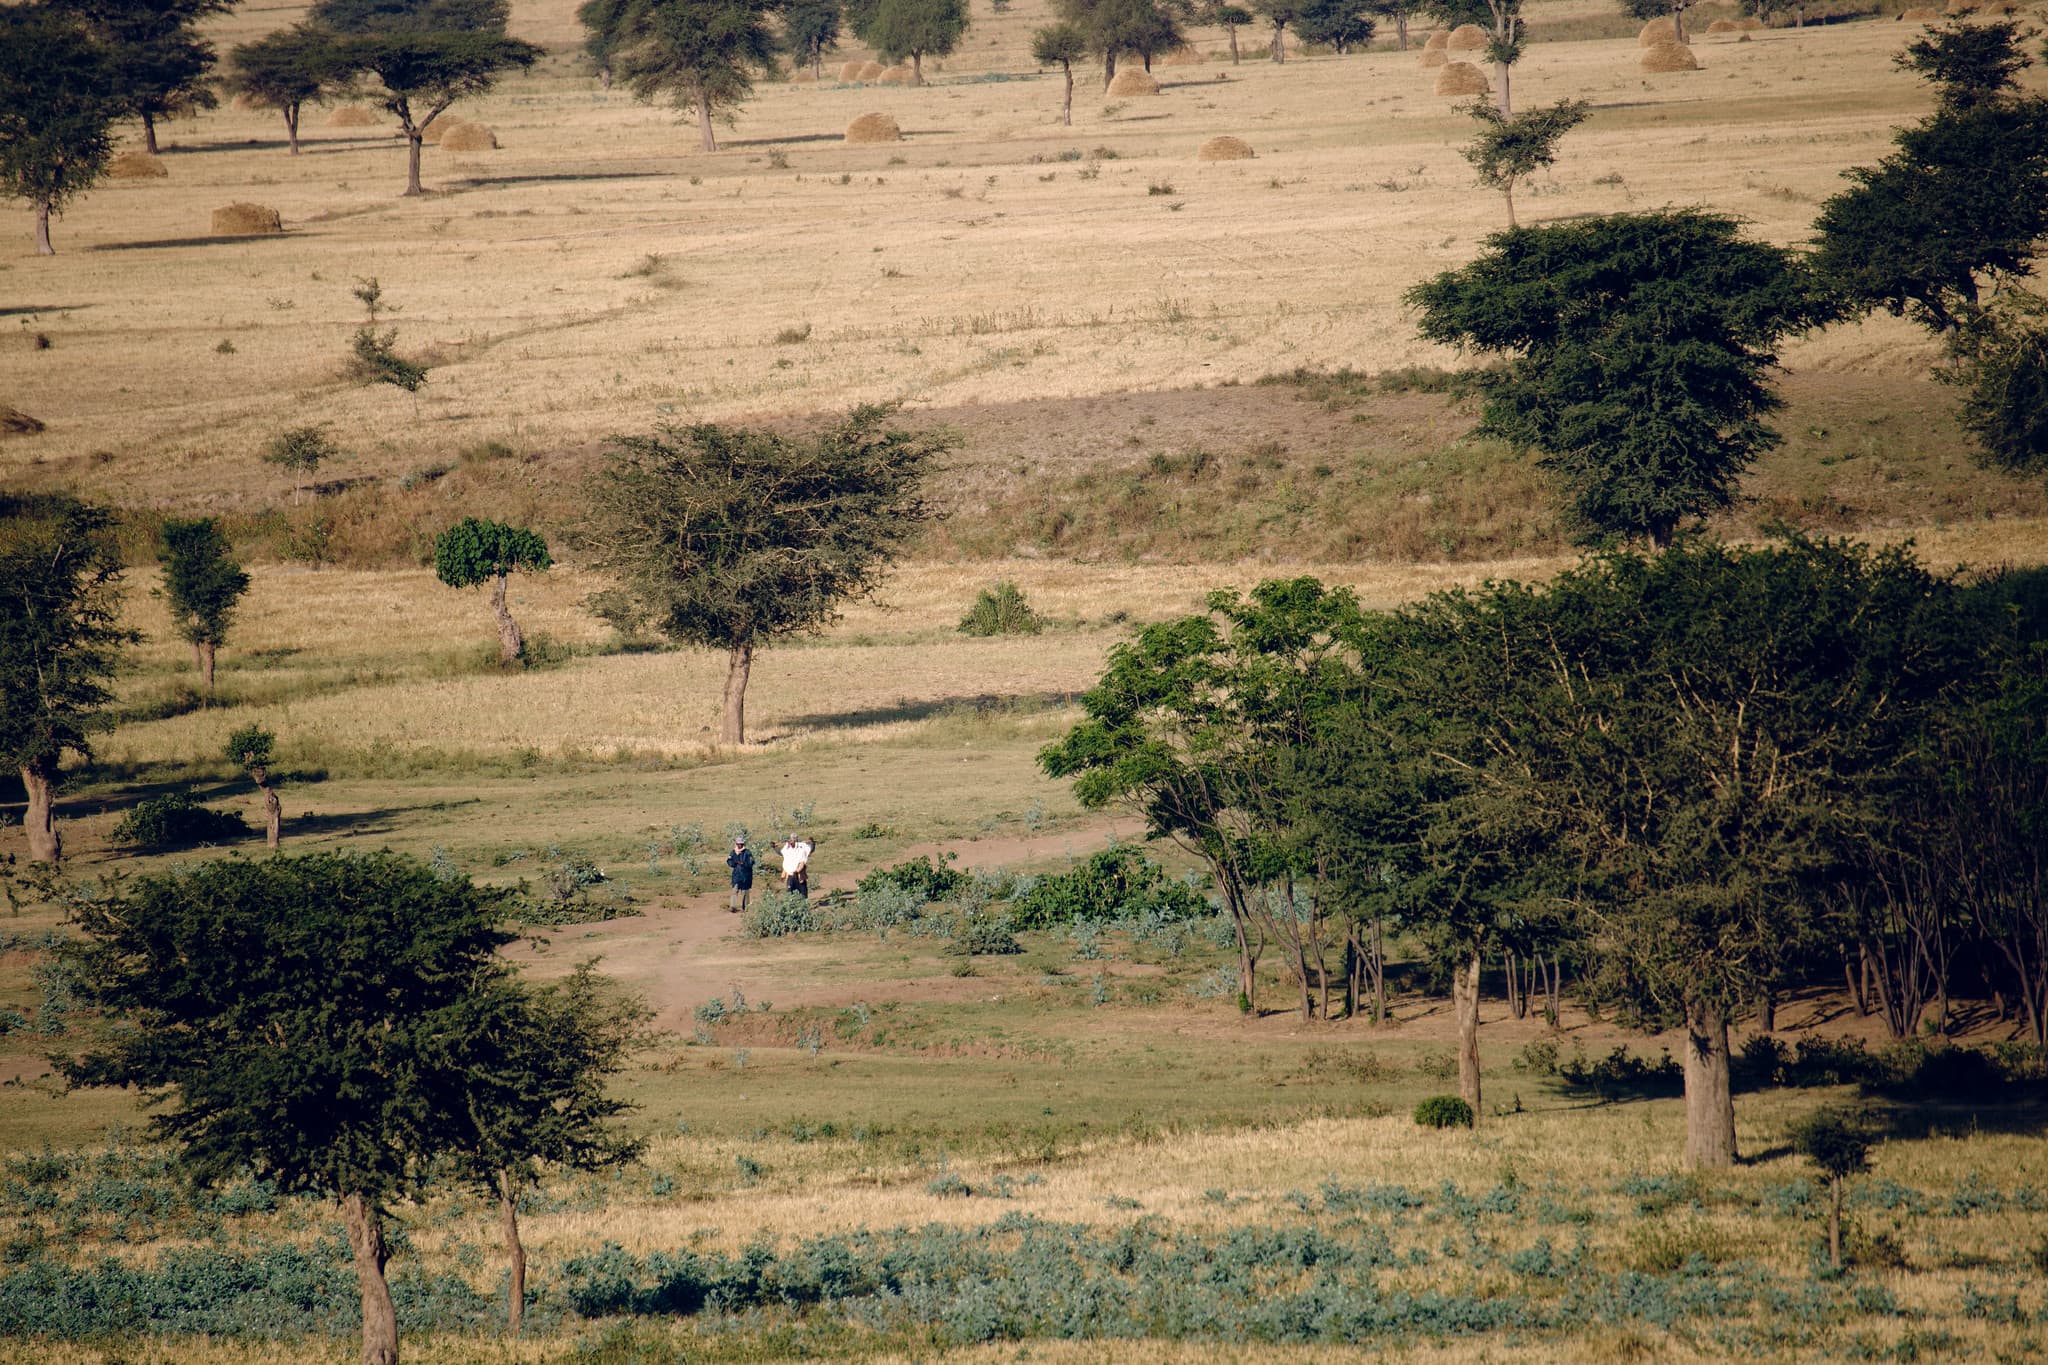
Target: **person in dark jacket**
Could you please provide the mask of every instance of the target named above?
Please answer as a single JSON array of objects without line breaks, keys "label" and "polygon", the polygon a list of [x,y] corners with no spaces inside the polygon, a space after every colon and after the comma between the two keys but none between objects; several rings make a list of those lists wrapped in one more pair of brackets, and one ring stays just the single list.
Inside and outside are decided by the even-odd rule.
[{"label": "person in dark jacket", "polygon": [[742,913],[747,907],[754,878],[755,862],[744,837],[735,838],[733,849],[726,860],[731,874],[731,892],[729,908],[732,913]]}]

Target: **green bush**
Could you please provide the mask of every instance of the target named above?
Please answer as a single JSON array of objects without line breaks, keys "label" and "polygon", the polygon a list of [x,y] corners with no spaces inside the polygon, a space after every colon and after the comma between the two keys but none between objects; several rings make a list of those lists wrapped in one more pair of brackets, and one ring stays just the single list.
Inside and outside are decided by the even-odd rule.
[{"label": "green bush", "polygon": [[245,821],[234,813],[217,811],[197,803],[186,793],[173,793],[140,801],[117,826],[111,836],[115,842],[143,849],[171,849],[231,842],[245,837],[251,832]]},{"label": "green bush", "polygon": [[1162,921],[1190,920],[1208,914],[1208,904],[1202,894],[1184,882],[1172,878],[1164,867],[1146,859],[1136,846],[1116,845],[1098,852],[1068,872],[1038,877],[1013,905],[1010,922],[1017,929],[1053,928],[1079,921],[1136,919],[1147,915]]},{"label": "green bush", "polygon": [[1414,1111],[1414,1119],[1418,1126],[1440,1129],[1455,1127],[1471,1128],[1474,1123],[1474,1114],[1469,1104],[1460,1097],[1446,1095],[1430,1096],[1419,1102]]},{"label": "green bush", "polygon": [[886,868],[875,868],[856,883],[857,891],[865,892],[894,887],[919,895],[926,901],[946,901],[971,884],[972,876],[951,866],[958,856],[949,852],[943,860],[935,860],[928,855]]},{"label": "green bush", "polygon": [[966,956],[987,955],[1014,955],[1024,951],[1004,920],[995,916],[983,914],[969,914],[961,917],[955,926],[947,953]]},{"label": "green bush", "polygon": [[973,605],[959,623],[958,632],[971,636],[983,637],[1017,634],[1038,634],[1045,623],[1027,601],[1022,591],[1014,582],[1003,580],[981,591]]}]

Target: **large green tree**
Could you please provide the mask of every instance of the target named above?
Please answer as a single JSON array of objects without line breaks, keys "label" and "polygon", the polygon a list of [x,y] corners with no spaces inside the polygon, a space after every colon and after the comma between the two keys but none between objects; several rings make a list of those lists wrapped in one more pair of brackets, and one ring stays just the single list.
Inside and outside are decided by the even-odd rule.
[{"label": "large green tree", "polygon": [[426,129],[456,102],[486,94],[506,71],[531,67],[544,50],[507,34],[509,0],[321,0],[310,9],[309,20],[337,32],[337,69],[376,77],[383,89],[383,105],[399,120],[408,148],[407,197],[421,194],[420,170]]},{"label": "large green tree", "polygon": [[122,560],[111,514],[66,496],[0,493],[0,763],[19,772],[28,800],[24,820],[31,861],[56,864],[63,847],[54,819],[54,799],[65,753],[90,756],[90,736],[112,725],[102,708],[112,699],[111,681],[122,649],[134,636],[119,624]]},{"label": "large green tree", "polygon": [[966,0],[865,0],[852,8],[856,35],[894,62],[908,56],[912,63],[914,84],[922,85],[922,60],[926,55],[946,56],[956,49],[970,22]]},{"label": "large green tree", "polygon": [[1364,0],[1315,0],[1299,16],[1295,27],[1302,41],[1329,47],[1340,55],[1348,54],[1351,50],[1369,48],[1375,35],[1376,25]]},{"label": "large green tree", "polygon": [[192,647],[205,689],[212,690],[216,652],[231,625],[236,608],[250,585],[250,576],[234,558],[232,547],[213,518],[170,518],[163,523],[162,534],[163,593],[176,630]]},{"label": "large green tree", "polygon": [[303,106],[323,100],[340,86],[345,78],[334,34],[304,23],[273,32],[260,39],[233,48],[229,55],[229,88],[281,113],[287,129],[290,153],[300,154],[299,135]]},{"label": "large green tree", "polygon": [[49,226],[51,216],[98,181],[112,155],[111,125],[125,111],[117,95],[117,70],[103,45],[77,16],[38,6],[0,6],[0,50],[8,55],[0,64],[0,191],[28,201],[33,211],[36,251],[43,255],[54,254]]},{"label": "large green tree", "polygon": [[1411,289],[1423,337],[1502,358],[1482,379],[1487,400],[1481,429],[1539,454],[1565,490],[1570,515],[1586,540],[1613,535],[1665,545],[1681,525],[1730,504],[1741,473],[1779,438],[1761,419],[1780,403],[1767,382],[1780,340],[1836,317],[1839,309],[1792,252],[1742,238],[1732,218],[1691,209],[1610,216],[1494,235],[1477,261]]},{"label": "large green tree", "polygon": [[942,435],[896,429],[889,406],[863,406],[810,438],[711,424],[662,427],[654,435],[614,438],[610,458],[584,486],[587,518],[582,534],[592,567],[613,576],[617,587],[593,597],[592,607],[623,630],[649,625],[674,641],[724,649],[729,657],[720,731],[721,743],[744,743],[744,698],[755,650],[776,639],[818,630],[834,620],[842,602],[872,596],[894,559],[932,513],[922,484],[950,443]]},{"label": "large green tree", "polygon": [[141,119],[148,153],[158,153],[157,120],[187,112],[215,108],[218,100],[207,81],[217,58],[212,44],[197,33],[198,22],[231,9],[236,0],[43,0],[55,8],[78,13],[100,38],[117,70],[116,97],[122,101],[127,112]]},{"label": "large green tree", "polygon": [[602,87],[609,90],[613,81],[616,50],[621,37],[624,17],[636,0],[583,0],[576,10],[576,19],[585,31],[584,50],[591,60]]},{"label": "large green tree", "polygon": [[504,898],[400,855],[383,853],[206,862],[171,875],[143,877],[118,897],[82,903],[74,913],[81,936],[63,950],[82,998],[129,1025],[62,1068],[76,1085],[135,1087],[160,1110],[150,1122],[187,1173],[202,1184],[252,1171],[284,1191],[318,1194],[340,1202],[362,1299],[363,1365],[397,1365],[398,1327],[385,1271],[391,1251],[384,1224],[391,1204],[424,1188],[437,1161],[479,1151],[476,1124],[455,1097],[520,1089],[531,1077],[496,1073],[536,1061],[525,1047],[496,1048],[487,1028],[516,1013],[516,984],[496,951],[513,938],[501,925]]},{"label": "large green tree", "polygon": [[491,606],[499,630],[501,667],[517,663],[524,651],[524,638],[506,603],[508,576],[515,571],[544,572],[553,566],[546,540],[528,528],[511,526],[491,520],[469,517],[437,536],[433,557],[438,579],[451,587],[468,588],[489,584]]},{"label": "large green tree", "polygon": [[664,97],[696,114],[703,150],[716,151],[713,115],[743,103],[752,91],[752,74],[772,68],[777,41],[769,19],[775,8],[769,0],[634,0],[621,16],[613,46],[615,70],[639,98],[650,101]]}]

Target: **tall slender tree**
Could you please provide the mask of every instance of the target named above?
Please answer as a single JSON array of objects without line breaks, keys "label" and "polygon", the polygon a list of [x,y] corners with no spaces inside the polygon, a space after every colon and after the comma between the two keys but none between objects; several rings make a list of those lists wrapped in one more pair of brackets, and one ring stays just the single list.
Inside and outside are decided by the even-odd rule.
[{"label": "tall slender tree", "polygon": [[1472,23],[1488,31],[1486,58],[1495,68],[1494,97],[1497,109],[1505,117],[1513,117],[1511,69],[1519,60],[1526,39],[1521,0],[1424,0],[1424,10],[1449,28]]},{"label": "tall slender tree", "polygon": [[1064,78],[1062,122],[1065,127],[1072,125],[1073,63],[1086,57],[1087,47],[1085,36],[1076,24],[1061,22],[1036,30],[1033,35],[1032,57],[1040,66],[1059,66]]},{"label": "tall slender tree", "polygon": [[809,66],[815,80],[823,80],[823,57],[836,49],[844,21],[844,8],[840,0],[794,0],[782,13],[783,35],[784,42],[798,66]]},{"label": "tall slender tree", "polygon": [[1477,100],[1467,110],[1480,126],[1474,141],[1462,151],[1483,185],[1502,192],[1510,230],[1518,227],[1514,206],[1514,190],[1521,179],[1554,163],[1558,142],[1588,116],[1590,106],[1583,100],[1564,99],[1556,105],[1534,109],[1513,117],[1503,115],[1497,107]]},{"label": "tall slender tree", "polygon": [[491,605],[500,635],[500,666],[517,663],[524,652],[524,638],[506,603],[508,576],[515,571],[546,572],[553,564],[546,541],[533,531],[471,516],[441,534],[435,541],[434,560],[437,576],[446,585],[462,589],[489,584]]},{"label": "tall slender tree", "polygon": [[0,5],[0,50],[8,55],[0,64],[0,191],[28,201],[33,212],[36,253],[51,256],[50,218],[101,178],[112,155],[111,126],[124,110],[115,93],[118,72],[102,44],[77,16],[41,6]]},{"label": "tall slender tree", "polygon": [[239,602],[248,589],[251,577],[233,557],[232,547],[213,518],[167,519],[162,528],[163,592],[178,634],[192,645],[204,688],[212,690],[217,649],[226,637]]}]

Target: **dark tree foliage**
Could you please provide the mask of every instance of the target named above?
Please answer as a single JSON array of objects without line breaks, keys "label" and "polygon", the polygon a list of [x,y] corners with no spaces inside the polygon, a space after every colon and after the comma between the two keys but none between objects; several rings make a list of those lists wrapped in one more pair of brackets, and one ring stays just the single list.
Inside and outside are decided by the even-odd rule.
[{"label": "dark tree foliage", "polygon": [[1062,120],[1063,126],[1072,126],[1073,64],[1083,58],[1088,50],[1086,35],[1078,25],[1064,21],[1036,30],[1033,35],[1032,59],[1041,66],[1057,66],[1064,76]]},{"label": "dark tree foliage", "polygon": [[1119,58],[1126,52],[1140,55],[1149,69],[1150,57],[1177,50],[1186,40],[1174,12],[1156,0],[1055,0],[1054,11],[1061,21],[1073,24],[1082,31],[1089,50],[1102,59],[1104,89],[1113,80]]},{"label": "dark tree foliage", "polygon": [[134,635],[119,624],[122,563],[112,515],[64,495],[0,493],[0,764],[18,770],[27,793],[26,830],[31,861],[57,864],[63,848],[54,821],[53,799],[65,753],[91,757],[90,736],[112,725],[101,709],[112,699],[111,682],[123,647]]},{"label": "dark tree foliage", "polygon": [[752,73],[772,68],[777,42],[769,21],[775,7],[769,0],[634,0],[620,20],[614,51],[615,69],[642,101],[666,97],[696,114],[703,150],[716,150],[713,116],[743,103],[752,92]]},{"label": "dark tree foliage", "polygon": [[1761,419],[1780,402],[1766,382],[1780,339],[1830,320],[1838,311],[1795,256],[1783,249],[1743,239],[1731,218],[1692,210],[1669,210],[1513,231],[1491,237],[1477,262],[1419,285],[1408,294],[1425,338],[1505,358],[1485,375],[1484,430],[1539,454],[1564,487],[1571,516],[1587,540],[1616,535],[1666,545],[1680,525],[1730,504],[1741,472],[1779,438]]},{"label": "dark tree foliage", "polygon": [[2033,62],[2018,46],[2022,34],[2018,22],[2011,20],[1984,21],[1959,17],[1951,19],[1946,26],[1916,38],[1893,60],[1900,68],[1917,72],[1935,87],[1943,110],[1957,113],[2008,96],[2018,89],[2018,75]]},{"label": "dark tree foliage", "polygon": [[250,577],[233,556],[232,547],[213,518],[171,519],[165,521],[162,528],[163,595],[179,635],[193,646],[204,687],[212,689],[216,649],[225,640],[237,606],[249,587]]},{"label": "dark tree foliage", "polygon": [[1964,388],[1959,413],[1963,426],[1976,438],[1982,463],[2015,474],[2048,473],[2048,309],[2028,295],[2012,295],[2007,307],[1988,313],[1969,332],[1964,363],[1953,377]]},{"label": "dark tree foliage", "polygon": [[1829,1246],[1831,1267],[1838,1270],[1842,1267],[1841,1224],[1843,1184],[1848,1177],[1868,1170],[1871,1133],[1855,1116],[1834,1110],[1821,1110],[1794,1124],[1790,1134],[1794,1148],[1809,1159],[1828,1179],[1830,1190]]},{"label": "dark tree foliage", "polygon": [[437,537],[434,549],[434,563],[438,579],[451,587],[463,588],[490,585],[492,609],[500,631],[500,665],[508,666],[518,661],[524,650],[524,640],[506,602],[508,575],[514,571],[545,572],[553,565],[545,540],[532,530],[469,516]]},{"label": "dark tree foliage", "polygon": [[853,8],[854,30],[860,38],[892,61],[910,58],[913,66],[913,84],[922,84],[922,59],[928,55],[944,56],[954,52],[971,21],[966,0],[868,0]]},{"label": "dark tree foliage", "polygon": [[49,233],[49,219],[100,179],[112,154],[111,124],[126,111],[116,94],[116,69],[105,48],[77,17],[41,6],[0,6],[0,48],[8,57],[0,63],[0,191],[28,201],[34,211],[36,252],[54,255]]},{"label": "dark tree foliage", "polygon": [[783,41],[799,66],[809,66],[816,79],[823,80],[823,59],[826,54],[836,50],[844,19],[844,11],[840,0],[795,0],[782,11]]},{"label": "dark tree foliage", "polygon": [[98,36],[116,69],[115,97],[121,101],[126,112],[142,119],[147,152],[158,153],[156,120],[186,112],[214,108],[219,101],[207,81],[216,59],[212,44],[199,36],[195,26],[202,20],[232,8],[234,0],[44,0],[55,8],[80,15]]},{"label": "dark tree foliage", "polygon": [[468,1032],[481,1002],[511,987],[497,950],[512,938],[501,926],[501,897],[386,851],[357,857],[323,854],[250,863],[231,858],[138,880],[123,897],[80,905],[75,916],[82,936],[64,949],[83,999],[132,1025],[62,1067],[75,1084],[133,1086],[161,1108],[151,1125],[194,1179],[207,1183],[251,1171],[286,1191],[317,1193],[342,1203],[363,1300],[364,1360],[396,1365],[397,1325],[384,1271],[390,1252],[383,1231],[386,1208],[424,1185],[436,1160],[469,1145],[444,1097],[456,1084],[444,1068],[473,1051]]},{"label": "dark tree foliage", "polygon": [[721,740],[744,743],[744,693],[755,647],[778,638],[819,629],[834,620],[840,603],[872,595],[896,555],[932,514],[921,484],[950,443],[942,435],[893,429],[890,406],[865,406],[810,439],[710,424],[662,427],[652,436],[614,438],[611,459],[585,485],[587,520],[582,534],[594,568],[614,576],[618,587],[592,599],[592,607],[623,630],[649,625],[674,641],[726,649],[729,666],[722,711]]},{"label": "dark tree foliage", "polygon": [[271,782],[270,766],[275,746],[275,734],[253,723],[231,733],[222,750],[227,760],[245,770],[263,798],[266,812],[266,837],[268,847],[274,852],[280,845],[282,820],[281,798]]},{"label": "dark tree foliage", "polygon": [[613,80],[617,50],[623,34],[624,19],[635,0],[583,0],[575,12],[577,21],[585,31],[584,50],[591,60],[603,87],[609,89]]},{"label": "dark tree foliage", "polygon": [[1316,0],[1297,18],[1297,33],[1303,41],[1329,47],[1342,56],[1355,48],[1362,49],[1369,47],[1375,35],[1376,26],[1365,0]]},{"label": "dark tree foliage", "polygon": [[303,105],[322,101],[343,84],[342,57],[333,33],[301,23],[232,49],[229,55],[229,88],[279,112],[286,123],[291,155],[300,154],[299,134]]},{"label": "dark tree foliage", "polygon": [[425,129],[454,103],[486,93],[506,70],[530,68],[544,50],[505,33],[510,8],[506,0],[322,0],[309,11],[309,21],[338,32],[337,70],[375,76],[384,88],[383,104],[399,121],[408,146],[407,196],[421,195],[420,169]]},{"label": "dark tree foliage", "polygon": [[1513,194],[1519,180],[1555,163],[1558,141],[1587,117],[1591,107],[1583,100],[1566,99],[1553,106],[1529,110],[1512,117],[1503,115],[1496,106],[1476,100],[1466,111],[1481,125],[1473,142],[1461,153],[1474,168],[1481,184],[1504,195],[1510,229],[1517,227]]},{"label": "dark tree foliage", "polygon": [[1426,7],[1422,0],[1368,0],[1364,7],[1366,12],[1386,19],[1394,23],[1398,50],[1406,52],[1408,48],[1408,26],[1412,19],[1424,12]]}]

